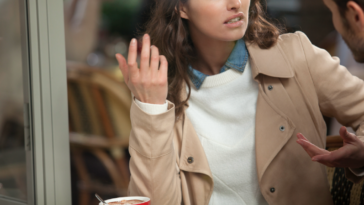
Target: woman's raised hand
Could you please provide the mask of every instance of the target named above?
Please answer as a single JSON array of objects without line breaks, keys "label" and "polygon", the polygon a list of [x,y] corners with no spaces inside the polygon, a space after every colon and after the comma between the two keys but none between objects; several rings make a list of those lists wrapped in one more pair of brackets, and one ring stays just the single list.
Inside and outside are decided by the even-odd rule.
[{"label": "woman's raised hand", "polygon": [[168,83],[167,79],[168,63],[164,55],[159,55],[159,49],[155,46],[150,46],[150,38],[148,34],[143,35],[143,44],[141,56],[140,70],[136,61],[137,57],[137,43],[136,39],[132,39],[129,48],[128,59],[128,63],[126,60],[121,54],[116,54],[117,59],[121,70],[123,74],[125,82],[133,94],[134,94],[135,98],[144,103],[157,104],[164,104],[166,100],[168,91]]}]

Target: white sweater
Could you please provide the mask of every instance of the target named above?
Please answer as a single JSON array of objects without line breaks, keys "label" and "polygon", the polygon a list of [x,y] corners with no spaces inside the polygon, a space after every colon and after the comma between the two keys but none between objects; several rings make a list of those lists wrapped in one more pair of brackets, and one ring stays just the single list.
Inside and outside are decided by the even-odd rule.
[{"label": "white sweater", "polygon": [[[266,205],[267,203],[260,192],[257,175],[255,155],[255,122],[256,104],[258,93],[258,85],[252,78],[251,70],[249,62],[245,69],[244,73],[231,69],[222,73],[207,77],[199,90],[192,89],[191,96],[189,100],[189,107],[186,111],[187,116],[191,121],[200,139],[208,160],[213,177],[214,183],[214,188],[209,204],[256,205]],[[146,112],[152,114],[159,114],[167,110],[167,104],[163,105],[155,105],[147,104],[136,101],[139,106]]]}]

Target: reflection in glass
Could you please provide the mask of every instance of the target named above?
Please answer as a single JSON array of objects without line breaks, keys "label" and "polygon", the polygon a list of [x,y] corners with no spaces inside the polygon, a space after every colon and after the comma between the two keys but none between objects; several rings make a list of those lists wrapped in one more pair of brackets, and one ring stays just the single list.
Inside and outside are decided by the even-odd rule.
[{"label": "reflection in glass", "polygon": [[0,91],[0,195],[27,201],[26,159],[26,154],[24,144],[24,114],[23,65],[28,63],[23,61],[24,56],[27,52],[23,39],[26,34],[25,31],[26,21],[25,16],[21,7],[22,0],[0,0]]}]

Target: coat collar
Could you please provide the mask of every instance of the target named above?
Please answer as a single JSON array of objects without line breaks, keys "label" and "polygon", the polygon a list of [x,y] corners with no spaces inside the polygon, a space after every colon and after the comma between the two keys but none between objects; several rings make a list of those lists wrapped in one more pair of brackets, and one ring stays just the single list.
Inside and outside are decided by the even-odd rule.
[{"label": "coat collar", "polygon": [[[278,43],[270,49],[263,49],[259,48],[256,44],[246,43],[247,49],[249,53],[249,59],[252,71],[252,75],[254,79],[261,74],[272,77],[281,78],[291,78],[295,76],[293,70],[290,65],[290,64]],[[186,82],[182,85],[181,99],[183,100],[187,98]],[[191,90],[193,85],[194,84],[190,80]],[[188,108],[188,101],[187,106]]]},{"label": "coat collar", "polygon": [[272,77],[281,78],[290,78],[294,77],[294,73],[287,59],[278,43],[270,49],[263,49],[259,48],[256,44],[247,43],[247,48],[249,52],[250,56],[250,63],[251,65],[253,78],[256,79],[259,74],[261,74]]}]

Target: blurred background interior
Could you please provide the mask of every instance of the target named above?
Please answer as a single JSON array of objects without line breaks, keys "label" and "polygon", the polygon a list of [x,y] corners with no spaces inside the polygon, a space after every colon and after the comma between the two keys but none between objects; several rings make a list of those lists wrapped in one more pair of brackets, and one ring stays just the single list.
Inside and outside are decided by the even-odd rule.
[{"label": "blurred background interior", "polygon": [[[128,162],[130,157],[128,153],[128,136],[130,131],[129,110],[131,102],[131,94],[123,82],[123,78],[114,56],[117,52],[127,57],[129,41],[143,32],[142,27],[149,18],[151,8],[155,0],[64,0],[64,20],[66,44],[69,120],[71,155],[72,197],[73,204],[85,205],[99,204],[93,194],[97,193],[104,198],[110,198],[126,195],[129,178]],[[25,162],[23,150],[24,145],[23,100],[22,78],[18,74],[23,72],[21,63],[15,56],[21,57],[22,53],[21,19],[18,8],[19,0],[0,0],[0,28],[8,28],[0,30],[0,194],[26,199]],[[352,73],[360,78],[364,79],[364,71],[363,64],[357,64],[343,41],[334,29],[331,19],[331,14],[321,0],[268,0],[265,4],[269,14],[275,21],[285,25],[288,32],[303,31],[316,46],[326,49],[333,55],[340,57],[342,65],[346,66]],[[326,118],[328,126],[328,135],[337,135],[340,125],[334,120]],[[9,155],[16,156],[16,160],[7,161]],[[5,42],[1,38],[12,39]]]}]

